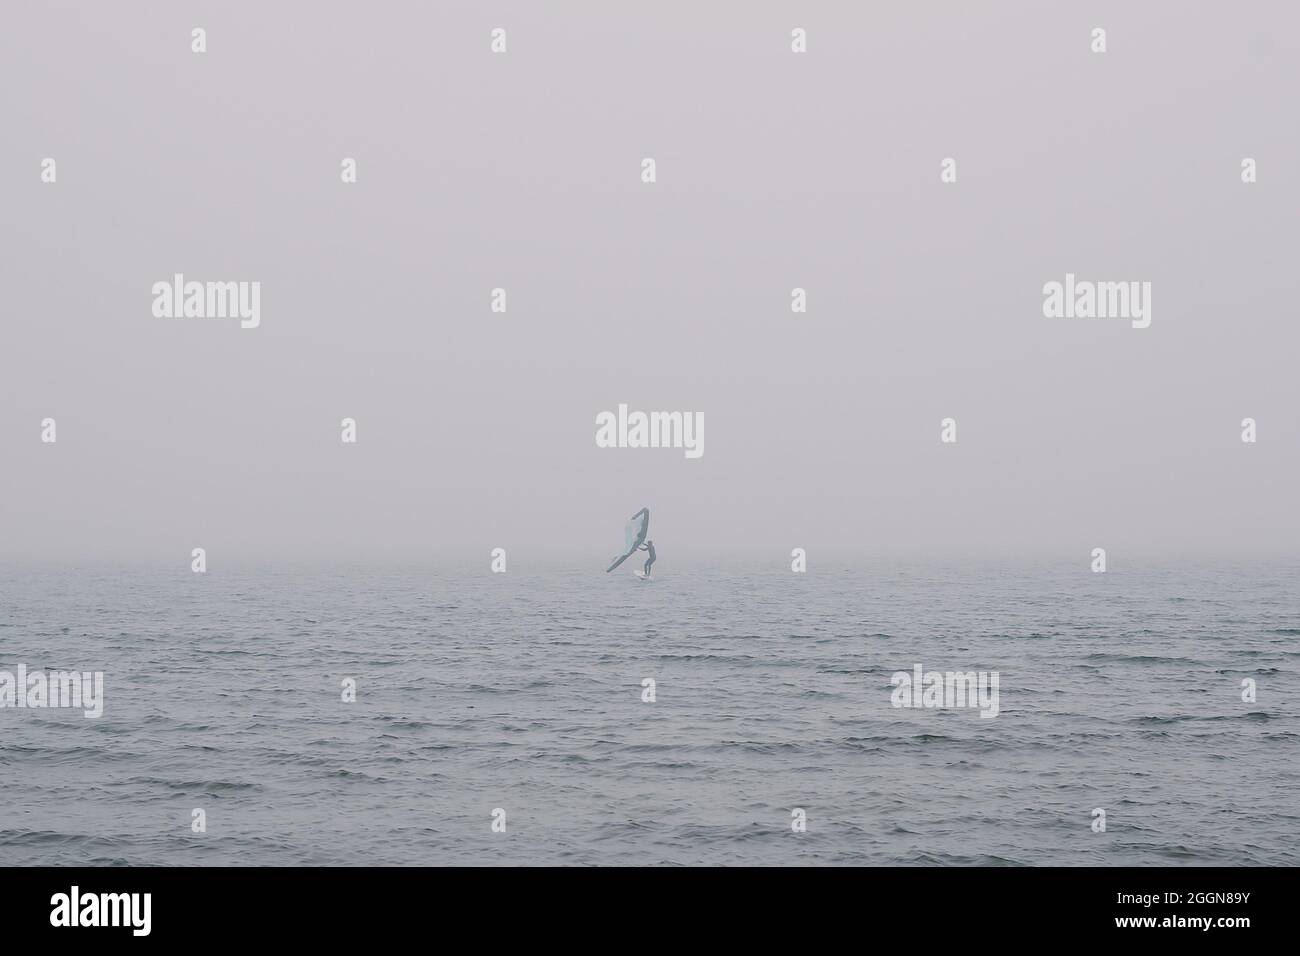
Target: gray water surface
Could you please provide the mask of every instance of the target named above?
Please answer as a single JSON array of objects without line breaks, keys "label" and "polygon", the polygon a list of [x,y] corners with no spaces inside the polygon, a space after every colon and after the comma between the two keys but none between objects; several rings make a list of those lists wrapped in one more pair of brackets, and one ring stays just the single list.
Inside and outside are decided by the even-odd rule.
[{"label": "gray water surface", "polygon": [[[0,666],[105,671],[106,711],[97,721],[72,710],[0,709],[0,864],[1228,864],[1299,864],[1300,614],[1294,564],[1088,572],[1086,566],[1025,567],[841,565],[793,575],[786,566],[657,566],[653,582],[576,566],[490,573],[484,568],[300,567],[209,571],[6,569],[0,584]],[[1001,713],[892,708],[890,675],[919,663],[929,670],[998,670]],[[1106,809],[1107,832],[1091,832],[1091,810]],[[1242,679],[1257,681],[1258,702],[1242,703]],[[791,832],[794,807],[807,811],[807,833]],[[191,832],[192,809],[206,811],[207,833]],[[493,809],[506,809],[506,833],[491,832]],[[343,679],[356,679],[357,702],[341,701]],[[642,702],[642,679],[656,680],[656,702]]]}]

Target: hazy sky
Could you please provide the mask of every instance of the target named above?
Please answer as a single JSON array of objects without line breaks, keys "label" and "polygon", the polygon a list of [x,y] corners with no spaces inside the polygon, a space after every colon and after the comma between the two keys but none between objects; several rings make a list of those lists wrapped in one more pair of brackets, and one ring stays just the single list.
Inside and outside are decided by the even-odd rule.
[{"label": "hazy sky", "polygon": [[[60,3],[12,6],[0,37],[0,275],[0,557],[181,556],[197,545],[222,558],[448,556],[482,561],[499,545],[518,563],[552,553],[608,559],[631,512],[649,505],[660,560],[718,550],[784,561],[794,545],[826,553],[1075,552],[1215,554],[1300,551],[1297,213],[1300,209],[1300,8],[1293,4],[837,3],[529,3]],[[261,282],[261,328],[243,331],[235,320],[154,318],[150,286],[178,271],[193,279]],[[1151,281],[1152,324],[1042,317],[1042,286],[1070,271],[1083,279]],[[704,413],[705,455],[595,447],[595,415],[618,406]],[[940,419],[958,420],[958,444],[939,443]],[[508,54],[489,52],[491,28],[507,29]],[[340,443],[342,417],[358,420],[358,444]],[[958,160],[958,183],[939,182],[942,158]],[[508,289],[508,313],[488,311],[495,286]],[[808,314],[789,311],[794,286],[808,290]],[[790,52],[791,28],[808,30],[808,53]],[[1107,28],[1108,53],[1089,52],[1094,26]],[[1257,159],[1259,182],[1241,183],[1241,158]],[[342,158],[357,158],[358,183],[340,182]],[[57,419],[58,443],[40,443],[42,418]],[[1239,440],[1245,416],[1258,420],[1258,444]],[[40,182],[42,158],[57,159],[57,184]],[[207,53],[189,51],[194,26],[207,29]],[[657,183],[640,182],[642,157],[657,160]]]}]

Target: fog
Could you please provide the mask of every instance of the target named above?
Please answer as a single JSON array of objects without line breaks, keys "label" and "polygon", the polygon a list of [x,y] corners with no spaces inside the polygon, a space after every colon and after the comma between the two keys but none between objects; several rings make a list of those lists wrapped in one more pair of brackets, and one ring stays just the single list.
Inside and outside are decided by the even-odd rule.
[{"label": "fog", "polygon": [[[662,567],[690,555],[862,554],[1087,555],[1092,547],[1206,557],[1297,552],[1300,463],[1296,241],[1300,8],[1283,2],[1191,12],[1184,4],[840,4],[312,4],[158,3],[15,6],[0,40],[1,155],[0,559],[188,558],[201,545],[210,559],[434,557],[485,562],[494,546],[520,560],[614,554],[627,516],[648,505]],[[1120,319],[1044,318],[1043,286],[1072,273],[1087,280],[1151,282],[1149,328]],[[242,329],[237,319],[155,317],[151,287],[179,273],[195,281],[260,282],[260,325]],[[619,407],[700,414],[707,424],[705,451],[596,447],[596,417]],[[1107,29],[1107,53],[1090,52],[1092,27]],[[1258,183],[1241,182],[1242,158],[1258,161]],[[940,442],[940,421],[955,418],[958,442]],[[507,53],[490,51],[492,28],[507,30]],[[191,53],[192,28],[206,29],[207,53]],[[342,418],[356,419],[356,444],[340,441]],[[807,29],[807,53],[791,52],[793,28]],[[957,182],[939,181],[944,158],[957,160]],[[1258,442],[1241,441],[1243,418],[1257,420]],[[44,157],[57,160],[57,182],[40,181]],[[806,289],[807,313],[791,312],[793,288]],[[357,182],[340,181],[343,158],[356,159]],[[507,311],[491,311],[492,289],[506,289]],[[41,441],[43,419],[56,419],[57,442]],[[656,160],[656,182],[641,182],[645,157]]]}]

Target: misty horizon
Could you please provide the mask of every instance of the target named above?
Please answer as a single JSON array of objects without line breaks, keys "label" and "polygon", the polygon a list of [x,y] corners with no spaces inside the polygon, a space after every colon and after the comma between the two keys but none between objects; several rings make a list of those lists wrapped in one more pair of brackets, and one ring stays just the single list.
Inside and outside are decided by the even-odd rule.
[{"label": "misty horizon", "polygon": [[[203,10],[212,49],[198,58],[186,46],[192,11],[59,7],[14,13],[24,25],[0,38],[6,69],[42,96],[7,94],[6,155],[8,321],[0,362],[0,558],[187,555],[196,546],[217,557],[421,555],[613,554],[625,515],[649,505],[664,574],[678,557],[701,551],[754,556],[843,553],[1079,554],[1105,546],[1115,567],[1142,550],[1204,556],[1300,553],[1298,324],[1278,308],[1296,299],[1291,237],[1300,135],[1286,117],[1299,75],[1295,33],[1259,22],[1170,16],[1164,3],[1114,14],[1123,42],[1097,58],[1078,19],[1025,2],[948,12],[937,33],[924,10],[861,8],[808,17],[815,55],[791,56],[787,11],[693,10],[688,36],[669,12],[644,14],[633,46],[608,39],[621,21],[613,9],[551,18],[516,12],[508,57],[453,41],[424,56],[421,37],[481,33],[482,16],[461,8],[339,22],[294,4],[259,11],[253,31],[238,10]],[[1150,282],[1155,306],[1147,329],[1119,320],[1043,317],[1043,287],[1066,276]],[[596,417],[620,404],[706,415],[707,451],[596,447]],[[199,281],[260,282],[260,322],[156,317],[151,288],[179,273]],[[1241,156],[1259,159],[1259,182],[1239,181]],[[38,160],[58,159],[58,183],[40,182]],[[339,182],[340,158],[356,157],[357,183]],[[940,422],[959,422],[958,444],[940,444]],[[341,419],[356,420],[357,443],[339,443]],[[940,182],[941,159],[958,160],[958,181]],[[1244,417],[1258,421],[1258,443],[1239,440]],[[638,178],[644,156],[659,162],[652,186]],[[57,445],[39,440],[45,418],[58,420]],[[807,313],[791,313],[791,289],[806,289]],[[496,287],[509,290],[508,312],[490,311]]]}]

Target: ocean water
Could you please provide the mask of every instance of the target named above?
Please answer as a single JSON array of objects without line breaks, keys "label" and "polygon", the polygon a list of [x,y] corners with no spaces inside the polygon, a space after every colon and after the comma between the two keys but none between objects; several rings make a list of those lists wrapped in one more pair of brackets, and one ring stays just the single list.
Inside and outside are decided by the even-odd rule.
[{"label": "ocean water", "polygon": [[[512,568],[505,574],[433,567],[275,567],[212,571],[5,569],[0,582],[0,669],[104,670],[105,715],[93,720],[71,710],[0,709],[0,864],[477,864],[942,864],[1300,864],[1300,612],[1294,563],[1088,572],[1085,566],[838,565],[792,574],[787,566],[677,565],[661,560],[651,583],[589,567]],[[997,670],[1000,712],[893,708],[890,676],[918,664],[929,670]],[[1257,703],[1241,701],[1242,679],[1257,681]],[[791,831],[792,808],[806,810],[807,832]],[[205,810],[207,833],[191,832],[192,809]],[[1106,809],[1106,833],[1090,830],[1095,807]],[[506,810],[506,833],[491,832],[493,809]],[[357,701],[341,701],[343,679],[356,679]],[[642,702],[642,679],[656,680],[656,702]]]}]

